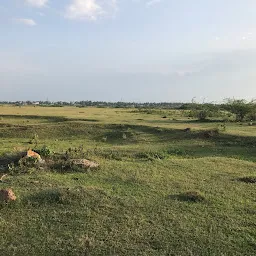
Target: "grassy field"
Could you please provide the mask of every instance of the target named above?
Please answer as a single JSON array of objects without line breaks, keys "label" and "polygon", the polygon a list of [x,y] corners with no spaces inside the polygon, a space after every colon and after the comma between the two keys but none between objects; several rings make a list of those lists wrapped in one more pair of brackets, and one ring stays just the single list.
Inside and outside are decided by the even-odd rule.
[{"label": "grassy field", "polygon": [[[171,110],[149,110],[98,108],[52,107],[28,107],[0,106],[0,155],[3,160],[8,152],[12,154],[30,148],[41,148],[45,145],[59,155],[64,155],[69,148],[72,153],[100,163],[100,169],[86,171],[57,168],[49,170],[41,169],[30,169],[25,173],[12,173],[7,176],[4,183],[0,183],[0,188],[12,188],[18,199],[14,202],[0,204],[0,254],[4,256],[13,255],[163,255],[187,256],[214,255],[255,255],[256,247],[256,184],[254,183],[256,175],[256,126],[250,126],[246,123],[226,123],[226,129],[222,129],[220,121],[201,122],[187,118],[185,111]],[[12,170],[1,167],[1,173],[7,173]],[[186,128],[192,129],[185,133]]]}]

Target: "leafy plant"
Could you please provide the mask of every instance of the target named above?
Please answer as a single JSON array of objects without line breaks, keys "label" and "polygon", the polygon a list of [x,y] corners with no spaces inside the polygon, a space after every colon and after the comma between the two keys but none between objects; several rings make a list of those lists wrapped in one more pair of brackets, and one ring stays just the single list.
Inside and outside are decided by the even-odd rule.
[{"label": "leafy plant", "polygon": [[48,157],[54,153],[50,148],[45,145],[40,149],[38,150],[34,150],[37,152],[43,157]]},{"label": "leafy plant", "polygon": [[29,143],[32,144],[36,145],[34,146],[36,147],[37,146],[39,142],[39,138],[38,134],[35,133]]}]

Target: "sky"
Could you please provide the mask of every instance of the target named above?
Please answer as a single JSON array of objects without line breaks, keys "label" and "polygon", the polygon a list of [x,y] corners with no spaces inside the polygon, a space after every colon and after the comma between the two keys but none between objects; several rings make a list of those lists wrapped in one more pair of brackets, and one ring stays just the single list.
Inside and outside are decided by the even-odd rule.
[{"label": "sky", "polygon": [[168,102],[189,102],[193,99],[198,102],[219,102],[226,98],[243,98],[249,100],[256,98],[256,0],[248,0],[121,0],[0,0],[0,101],[35,100],[66,101],[86,100],[101,101]]}]

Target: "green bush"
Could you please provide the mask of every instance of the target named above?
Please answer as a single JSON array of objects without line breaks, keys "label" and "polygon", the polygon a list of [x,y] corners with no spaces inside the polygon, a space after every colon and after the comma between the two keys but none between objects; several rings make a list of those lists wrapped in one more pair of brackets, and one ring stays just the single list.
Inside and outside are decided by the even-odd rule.
[{"label": "green bush", "polygon": [[244,121],[244,120],[246,117],[253,121],[256,115],[256,102],[254,101],[248,102],[245,100],[228,99],[226,104],[223,105],[223,108],[229,111],[234,114],[235,114],[236,118],[236,121]]},{"label": "green bush", "polygon": [[35,151],[43,157],[48,157],[54,153],[50,148],[45,145],[40,149],[36,150]]},{"label": "green bush", "polygon": [[208,111],[204,110],[202,110],[197,113],[197,118],[202,121],[206,120],[209,114]]}]

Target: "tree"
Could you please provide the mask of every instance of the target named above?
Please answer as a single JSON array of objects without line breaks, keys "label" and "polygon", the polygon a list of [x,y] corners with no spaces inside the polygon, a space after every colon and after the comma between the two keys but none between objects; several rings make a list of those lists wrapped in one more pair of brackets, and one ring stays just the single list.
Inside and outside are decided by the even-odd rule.
[{"label": "tree", "polygon": [[236,115],[236,121],[243,121],[247,115],[255,110],[255,101],[252,101],[248,103],[246,100],[228,99],[226,104],[224,106],[225,109]]}]

